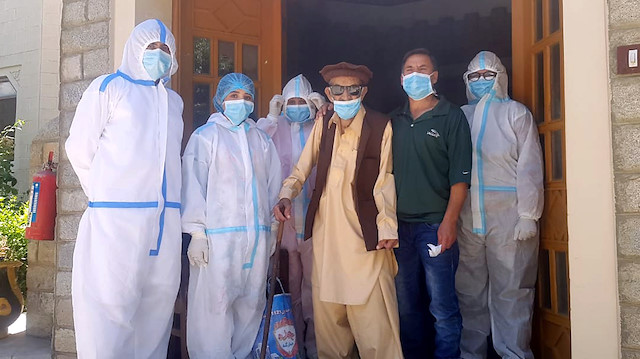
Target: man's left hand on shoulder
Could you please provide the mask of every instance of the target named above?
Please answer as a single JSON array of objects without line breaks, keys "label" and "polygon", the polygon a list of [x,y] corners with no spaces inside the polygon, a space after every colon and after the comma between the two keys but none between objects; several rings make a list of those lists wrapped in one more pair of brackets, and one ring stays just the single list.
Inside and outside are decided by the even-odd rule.
[{"label": "man's left hand on shoulder", "polygon": [[385,239],[387,240],[382,240],[378,241],[378,243],[376,247],[377,250],[383,249],[387,249],[390,250],[397,246],[398,244],[398,239]]},{"label": "man's left hand on shoulder", "polygon": [[440,225],[437,232],[438,242],[439,245],[442,245],[442,250],[444,251],[452,247],[456,240],[457,236],[457,221],[443,221]]}]

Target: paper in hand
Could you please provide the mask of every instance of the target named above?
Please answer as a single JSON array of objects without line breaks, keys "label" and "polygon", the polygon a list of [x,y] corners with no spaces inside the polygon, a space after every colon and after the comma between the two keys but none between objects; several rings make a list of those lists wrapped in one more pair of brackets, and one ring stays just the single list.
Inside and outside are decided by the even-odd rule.
[{"label": "paper in hand", "polygon": [[442,251],[442,245],[436,245],[438,246],[431,244],[427,244],[427,245],[429,248],[428,252],[430,257],[435,257],[439,255]]}]

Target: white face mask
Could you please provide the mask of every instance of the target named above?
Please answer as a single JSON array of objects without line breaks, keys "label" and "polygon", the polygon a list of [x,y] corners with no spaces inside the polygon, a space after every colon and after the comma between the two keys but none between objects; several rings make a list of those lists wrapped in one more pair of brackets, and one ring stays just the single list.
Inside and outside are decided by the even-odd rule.
[{"label": "white face mask", "polygon": [[224,109],[223,114],[236,126],[237,126],[244,122],[253,111],[254,107],[254,103],[243,99],[238,100],[233,100],[223,101]]},{"label": "white face mask", "polygon": [[340,118],[346,120],[354,118],[357,114],[361,106],[361,98],[357,98],[352,100],[346,101],[339,101],[335,100],[333,101],[335,113],[336,112]]},{"label": "white face mask", "polygon": [[410,97],[414,100],[418,101],[423,99],[434,93],[434,91],[431,80],[431,75],[417,72],[413,72],[413,73],[403,76],[403,88],[409,97]]}]

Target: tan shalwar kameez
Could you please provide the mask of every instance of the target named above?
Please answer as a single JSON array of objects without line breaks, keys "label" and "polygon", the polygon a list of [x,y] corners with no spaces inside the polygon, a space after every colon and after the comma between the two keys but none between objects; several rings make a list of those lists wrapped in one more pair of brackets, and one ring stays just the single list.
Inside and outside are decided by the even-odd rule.
[{"label": "tan shalwar kameez", "polygon": [[[387,359],[402,358],[397,302],[394,280],[398,268],[393,251],[388,250],[366,251],[361,228],[354,205],[354,183],[357,152],[365,113],[365,108],[361,107],[357,115],[346,128],[335,113],[329,123],[337,124],[330,168],[328,172],[326,185],[320,200],[312,232],[313,254],[312,287],[315,326],[319,358],[349,358],[354,356],[354,339],[362,359],[381,358]],[[390,121],[384,131],[381,146],[380,171],[374,187],[374,199],[379,213],[376,220],[380,240],[398,238],[397,230],[395,185],[392,173],[392,161],[391,144],[392,130]],[[283,183],[279,198],[293,198],[298,195],[310,172],[317,162],[324,121],[316,121],[302,154],[292,173]]]}]

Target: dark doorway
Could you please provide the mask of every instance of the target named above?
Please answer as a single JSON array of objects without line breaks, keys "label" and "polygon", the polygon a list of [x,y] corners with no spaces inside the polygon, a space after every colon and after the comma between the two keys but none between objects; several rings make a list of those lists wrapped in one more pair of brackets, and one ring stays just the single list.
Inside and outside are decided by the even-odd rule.
[{"label": "dark doorway", "polygon": [[491,50],[500,57],[510,73],[511,67],[511,0],[417,0],[285,0],[283,28],[284,58],[283,85],[300,72],[307,77],[316,91],[322,92],[325,84],[318,72],[324,65],[345,61],[366,65],[375,73],[364,104],[383,112],[389,112],[407,99],[400,85],[400,71],[402,55],[407,51],[419,47],[429,48],[436,57],[440,65],[440,78],[435,90],[455,104],[461,105],[467,102],[462,76],[470,60],[481,50]]},{"label": "dark doorway", "polygon": [[[422,46],[432,51],[439,64],[439,81],[435,87],[438,93],[457,105],[467,104],[464,82],[461,78],[471,60],[480,50],[488,50],[498,54],[511,76],[512,65],[511,20],[511,0],[285,0],[283,23],[283,85],[296,75],[302,73],[311,83],[315,91],[322,92],[326,85],[318,72],[324,65],[345,61],[368,66],[375,73],[364,102],[372,108],[387,114],[407,100],[400,83],[401,61],[405,52]],[[499,358],[493,350],[490,337],[488,358]],[[511,82],[508,91],[511,95]]]}]

